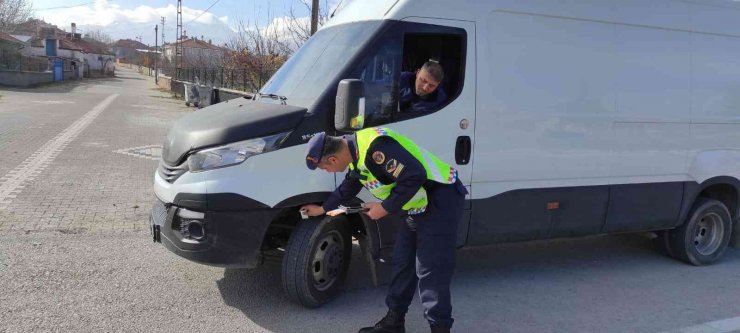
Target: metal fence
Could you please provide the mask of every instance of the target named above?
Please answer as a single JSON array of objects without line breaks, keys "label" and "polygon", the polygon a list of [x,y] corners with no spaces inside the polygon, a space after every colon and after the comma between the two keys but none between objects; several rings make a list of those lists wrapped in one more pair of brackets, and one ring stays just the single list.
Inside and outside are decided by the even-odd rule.
[{"label": "metal fence", "polygon": [[45,57],[30,57],[24,56],[19,53],[0,49],[0,69],[15,71],[44,72],[49,70],[49,60]]},{"label": "metal fence", "polygon": [[[240,69],[228,69],[222,67],[218,68],[184,68],[180,69],[172,68],[160,68],[160,74],[168,76],[176,80],[190,82],[195,82],[197,77],[200,84],[215,87],[231,89],[252,92],[257,91],[266,80],[254,79],[255,75],[244,68]],[[268,77],[271,75],[265,75]]]}]

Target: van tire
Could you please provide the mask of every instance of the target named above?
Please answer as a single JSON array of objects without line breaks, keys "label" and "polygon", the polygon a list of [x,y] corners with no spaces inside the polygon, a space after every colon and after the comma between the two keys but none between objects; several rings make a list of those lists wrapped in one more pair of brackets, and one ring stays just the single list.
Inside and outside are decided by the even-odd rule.
[{"label": "van tire", "polygon": [[352,243],[348,223],[345,217],[318,217],[300,221],[289,238],[282,264],[282,278],[283,288],[289,298],[293,301],[310,308],[318,307],[328,302],[340,293],[348,271],[351,258]]},{"label": "van tire", "polygon": [[710,265],[721,258],[728,246],[732,230],[732,220],[728,210],[722,202],[712,199],[701,197],[696,200],[685,223],[679,227],[668,232],[672,253],[676,258],[696,266]]}]

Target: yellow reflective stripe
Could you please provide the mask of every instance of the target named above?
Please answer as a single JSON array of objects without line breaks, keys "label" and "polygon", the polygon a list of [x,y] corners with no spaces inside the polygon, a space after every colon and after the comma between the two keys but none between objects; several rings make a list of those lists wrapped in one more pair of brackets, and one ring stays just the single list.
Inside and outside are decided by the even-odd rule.
[{"label": "yellow reflective stripe", "polygon": [[407,202],[403,205],[402,209],[407,210],[414,208],[426,207],[427,203],[428,203],[427,194],[424,188],[420,188],[414,196]]},{"label": "yellow reflective stripe", "polygon": [[425,168],[431,172],[433,176],[433,180],[444,183],[448,182],[447,181],[447,179],[443,178],[439,171],[438,167],[437,166],[434,162],[432,158],[426,150],[421,150],[421,154],[423,157],[425,164]]},{"label": "yellow reflective stripe", "polygon": [[[393,138],[417,160],[426,169],[426,178],[436,182],[449,184],[453,175],[451,173],[453,169],[430,152],[420,148],[411,140],[386,128],[379,127],[364,129],[356,132],[358,149],[358,160],[357,169],[366,172],[367,179],[360,181],[365,188],[374,196],[379,199],[383,200],[387,199],[396,184],[380,184],[378,180],[368,170],[365,164],[365,158],[368,153],[370,143],[377,138],[381,136],[387,136]],[[421,213],[425,211],[428,203],[427,192],[421,187],[414,196],[407,202],[403,205],[402,209],[407,211],[411,214],[416,213]]]}]

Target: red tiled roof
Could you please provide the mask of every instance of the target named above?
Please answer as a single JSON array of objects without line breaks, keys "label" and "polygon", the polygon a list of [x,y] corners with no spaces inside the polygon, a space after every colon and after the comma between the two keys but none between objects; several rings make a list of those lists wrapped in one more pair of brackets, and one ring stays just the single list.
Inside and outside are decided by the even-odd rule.
[{"label": "red tiled roof", "polygon": [[0,32],[0,40],[16,44],[23,44],[21,41],[6,33]]},{"label": "red tiled roof", "polygon": [[110,53],[107,49],[106,45],[101,43],[95,43],[91,42],[81,39],[76,39],[64,38],[59,40],[59,49],[77,50],[82,51],[86,53],[101,54],[108,54]]},{"label": "red tiled roof", "polygon": [[68,39],[64,38],[66,39],[59,39],[59,48],[61,49],[76,50],[82,51],[88,53],[90,53],[89,45],[83,41],[82,40],[74,39]]},{"label": "red tiled roof", "polygon": [[182,47],[185,48],[193,48],[208,49],[221,50],[223,49],[219,47],[209,43],[205,41],[194,38],[189,38],[191,39],[183,40],[182,43]]}]

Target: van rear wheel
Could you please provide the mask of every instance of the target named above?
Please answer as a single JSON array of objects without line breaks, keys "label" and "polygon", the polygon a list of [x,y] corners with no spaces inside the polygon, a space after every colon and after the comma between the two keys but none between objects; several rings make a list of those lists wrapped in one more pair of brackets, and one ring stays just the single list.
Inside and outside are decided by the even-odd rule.
[{"label": "van rear wheel", "polygon": [[348,222],[344,217],[333,218],[327,217],[320,217],[300,221],[298,225],[291,235],[287,245],[282,265],[282,276],[283,288],[290,299],[307,307],[313,308],[323,305],[339,294],[347,274],[351,257],[351,235],[349,231]]},{"label": "van rear wheel", "polygon": [[669,232],[669,239],[673,256],[690,264],[697,266],[712,264],[723,255],[729,243],[732,230],[732,220],[728,210],[724,204],[717,200],[706,198],[698,198],[693,207],[686,222],[681,226]]}]

